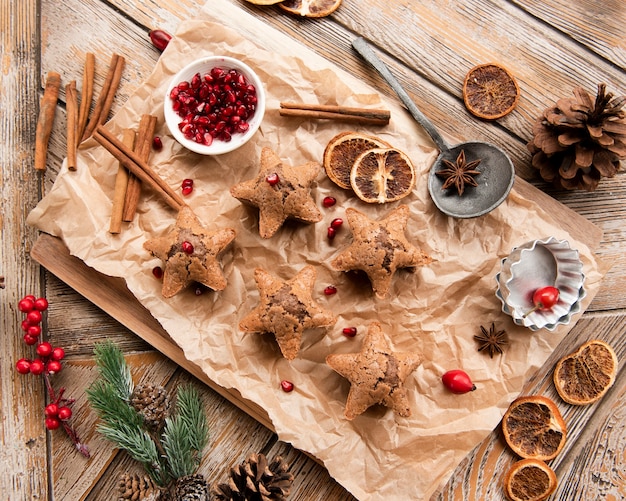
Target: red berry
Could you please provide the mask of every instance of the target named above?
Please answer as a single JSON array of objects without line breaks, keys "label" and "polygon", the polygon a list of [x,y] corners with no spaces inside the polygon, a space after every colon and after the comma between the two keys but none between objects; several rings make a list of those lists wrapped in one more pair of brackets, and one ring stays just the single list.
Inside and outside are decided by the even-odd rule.
[{"label": "red berry", "polygon": [[28,374],[30,371],[31,362],[27,359],[24,358],[20,359],[16,362],[16,370],[21,374]]},{"label": "red berry", "polygon": [[163,144],[161,138],[158,136],[154,136],[153,138],[152,145],[153,149],[157,151],[158,151],[162,150],[163,146]]},{"label": "red berry", "polygon": [[336,200],[334,197],[330,196],[325,196],[322,203],[324,207],[328,208],[333,206],[336,204]]},{"label": "red berry", "polygon": [[25,343],[26,344],[30,346],[34,345],[38,342],[38,338],[36,336],[32,336],[28,333],[24,335],[23,339]]},{"label": "red berry", "polygon": [[36,299],[36,297],[34,295],[30,294],[25,296],[21,299],[29,299],[34,302]]},{"label": "red berry", "polygon": [[461,370],[451,370],[442,375],[442,382],[450,391],[457,394],[461,394],[476,390],[476,386],[472,382],[468,374]]},{"label": "red berry", "polygon": [[24,313],[27,313],[31,311],[35,308],[35,304],[33,300],[27,297],[25,297],[18,302],[18,310]]},{"label": "red berry", "polygon": [[280,384],[283,391],[285,392],[289,392],[293,391],[294,387],[295,387],[293,383],[287,380],[282,380]]},{"label": "red berry", "polygon": [[27,332],[28,330],[32,325],[28,320],[23,320],[21,323],[21,327],[23,331]]},{"label": "red berry", "polygon": [[65,421],[70,419],[72,416],[72,411],[69,407],[65,406],[63,406],[58,409],[58,417],[61,421]]},{"label": "red berry", "polygon": [[62,364],[57,360],[49,360],[46,365],[46,369],[49,374],[55,374],[61,371],[62,367]]},{"label": "red berry", "polygon": [[336,229],[331,226],[327,228],[327,238],[330,240],[334,239],[336,235]]},{"label": "red berry", "polygon": [[48,308],[49,304],[46,298],[39,298],[35,300],[34,305],[35,308],[40,311],[46,311]]},{"label": "red berry", "polygon": [[534,307],[523,315],[524,318],[531,313],[538,310],[544,311],[549,310],[556,304],[558,303],[560,292],[556,287],[550,286],[542,287],[534,291],[532,299]]},{"label": "red berry", "polygon": [[59,428],[61,424],[59,419],[55,417],[49,417],[45,419],[45,425],[48,430],[55,430]]},{"label": "red berry", "polygon": [[38,375],[42,374],[44,372],[45,366],[44,362],[40,359],[34,359],[30,364],[30,370],[31,374]]},{"label": "red berry", "polygon": [[51,354],[51,357],[53,360],[60,361],[65,357],[65,353],[63,348],[59,347],[55,348],[54,348]]},{"label": "red berry", "polygon": [[163,30],[157,29],[149,31],[149,37],[152,43],[158,50],[162,51],[166,48],[170,41],[172,37],[171,35]]},{"label": "red berry", "polygon": [[57,416],[59,412],[59,408],[57,404],[53,403],[51,403],[45,407],[44,414],[45,412],[46,417],[57,417]]},{"label": "red berry", "polygon": [[40,325],[29,325],[27,332],[28,335],[36,338],[40,335],[42,330]]},{"label": "red berry", "polygon": [[163,277],[163,271],[161,267],[157,266],[152,269],[152,274],[153,274],[155,278],[160,279]]},{"label": "red berry", "polygon": [[348,337],[352,337],[356,336],[357,332],[357,328],[355,327],[345,327],[347,328],[343,328],[342,332],[344,336]]},{"label": "red berry", "polygon": [[182,251],[188,255],[193,254],[194,250],[194,245],[187,241],[183,241],[181,245]]},{"label": "red berry", "polygon": [[267,183],[273,186],[279,183],[280,181],[280,179],[277,173],[275,173],[268,175],[266,178]]},{"label": "red berry", "polygon": [[333,285],[328,285],[324,290],[324,294],[327,295],[333,295],[337,293],[337,288]]},{"label": "red berry", "polygon": [[53,347],[52,346],[49,342],[43,342],[38,345],[36,349],[37,353],[40,357],[47,357],[51,355]]},{"label": "red berry", "polygon": [[33,310],[29,312],[28,313],[26,319],[31,325],[37,324],[41,322],[42,318],[42,313],[38,310]]},{"label": "red berry", "polygon": [[336,218],[331,221],[330,227],[335,229],[339,229],[343,224],[343,219],[341,218]]}]

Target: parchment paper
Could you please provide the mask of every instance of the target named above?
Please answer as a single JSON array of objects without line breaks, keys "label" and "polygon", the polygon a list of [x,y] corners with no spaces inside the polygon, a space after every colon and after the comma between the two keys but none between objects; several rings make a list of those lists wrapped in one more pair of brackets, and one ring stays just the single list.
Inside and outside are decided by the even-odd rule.
[{"label": "parchment paper", "polygon": [[[102,273],[125,278],[130,290],[164,327],[189,360],[199,365],[211,379],[261,405],[271,418],[280,439],[321,459],[333,477],[360,499],[427,499],[449,476],[461,459],[498,424],[507,405],[518,395],[525,379],[540,367],[573,324],[535,333],[514,325],[495,296],[495,278],[502,260],[516,245],[549,236],[567,240],[581,253],[588,294],[583,310],[598,289],[602,274],[590,249],[570,237],[548,213],[513,190],[507,201],[490,214],[474,220],[454,220],[439,213],[427,194],[427,172],[437,154],[430,141],[395,100],[381,98],[376,91],[227,2],[211,0],[196,19],[184,22],[148,79],[107,126],[120,135],[124,127],[137,127],[141,114],[157,115],[164,149],[151,155],[150,164],[176,190],[184,178],[194,179],[196,189],[187,200],[207,228],[231,226],[237,230],[237,239],[221,260],[229,283],[225,290],[196,296],[191,289],[165,301],[150,270],[161,263],[141,248],[145,240],[168,232],[177,216],[153,193],[144,188],[137,218],[117,236],[108,231],[117,162],[92,139],[79,148],[77,172],[69,172],[64,164],[51,191],[31,213],[28,222],[43,231],[61,237],[72,253]],[[312,194],[320,204],[326,194],[337,197],[337,206],[323,210],[325,220],[313,225],[289,223],[268,241],[258,237],[257,212],[229,196],[229,186],[256,175],[261,147],[271,146],[285,162],[296,165],[310,160],[321,161],[325,145],[336,133],[352,129],[373,133],[409,154],[416,166],[418,180],[414,193],[400,202],[411,206],[408,239],[433,257],[434,263],[412,273],[404,270],[396,275],[389,299],[377,300],[367,283],[331,270],[328,263],[350,239],[349,227],[342,228],[332,244],[326,239],[326,227],[350,205],[377,219],[393,207],[367,205],[335,186],[322,173]],[[166,131],[162,109],[165,90],[171,77],[192,59],[211,54],[239,57],[259,73],[268,95],[268,109],[259,133],[241,150],[215,158],[198,156],[180,147]],[[396,351],[419,350],[424,354],[424,362],[407,381],[413,417],[400,419],[387,409],[375,407],[351,422],[342,417],[349,384],[323,363],[327,354],[334,352],[358,352],[368,323],[378,319]],[[258,302],[252,271],[259,265],[286,280],[307,264],[313,264],[319,272],[313,298],[340,317],[334,328],[306,332],[299,357],[290,363],[283,358],[272,336],[240,333],[238,323]],[[384,128],[365,128],[336,123],[279,117],[277,110],[280,100],[391,109],[392,123]],[[491,358],[478,352],[473,335],[492,322],[508,331],[510,345],[502,356]],[[479,390],[460,396],[446,392],[439,378],[446,370],[461,367],[471,375]],[[341,335],[345,326],[356,326],[360,332],[352,340]],[[280,390],[281,379],[293,381],[296,389],[290,394]],[[340,292],[324,297],[323,288],[332,283]]]}]

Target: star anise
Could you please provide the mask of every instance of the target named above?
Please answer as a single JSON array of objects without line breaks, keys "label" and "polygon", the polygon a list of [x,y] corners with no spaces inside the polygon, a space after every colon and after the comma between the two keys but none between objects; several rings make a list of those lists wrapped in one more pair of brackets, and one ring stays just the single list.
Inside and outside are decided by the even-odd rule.
[{"label": "star anise", "polygon": [[446,159],[442,159],[443,164],[448,168],[437,171],[436,175],[446,178],[442,187],[443,191],[454,185],[456,187],[459,197],[463,195],[466,185],[477,187],[478,185],[473,177],[481,173],[474,169],[480,164],[481,160],[479,159],[466,163],[465,151],[461,150],[457,158],[455,164]]},{"label": "star anise", "polygon": [[474,339],[479,342],[478,352],[486,350],[492,359],[495,353],[503,353],[502,347],[508,344],[505,330],[496,331],[495,326],[493,322],[489,330],[482,326],[480,326],[481,333],[474,336]]}]

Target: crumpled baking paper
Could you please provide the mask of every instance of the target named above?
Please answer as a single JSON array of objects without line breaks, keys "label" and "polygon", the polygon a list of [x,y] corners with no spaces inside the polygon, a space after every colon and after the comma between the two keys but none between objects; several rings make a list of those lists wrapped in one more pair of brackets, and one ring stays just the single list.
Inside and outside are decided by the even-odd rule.
[{"label": "crumpled baking paper", "polygon": [[[491,213],[477,219],[456,220],[439,213],[427,192],[427,172],[437,154],[430,140],[396,101],[380,97],[379,93],[270,27],[226,2],[211,0],[197,18],[183,23],[151,74],[107,126],[121,137],[122,128],[137,127],[141,114],[156,114],[164,149],[152,153],[149,164],[176,190],[185,178],[194,179],[194,193],[186,200],[207,228],[233,227],[238,235],[221,260],[229,284],[225,290],[196,296],[191,289],[165,301],[151,269],[162,264],[141,247],[146,239],[166,234],[177,217],[154,193],[144,188],[136,219],[117,236],[108,233],[117,161],[93,140],[86,141],[79,150],[77,172],[70,172],[64,164],[50,192],[30,214],[29,224],[61,238],[73,254],[103,274],[123,277],[134,295],[164,327],[188,358],[223,388],[233,388],[266,410],[280,439],[319,458],[335,479],[360,499],[426,499],[446,480],[463,457],[497,426],[508,404],[518,395],[525,380],[540,367],[572,325],[535,333],[514,325],[495,296],[495,276],[504,257],[518,244],[549,236],[568,240],[580,253],[586,276],[584,310],[597,290],[602,276],[592,252],[581,242],[573,240],[548,213],[513,189],[507,201]],[[262,146],[270,147],[288,164],[321,161],[325,145],[337,133],[352,129],[375,134],[410,155],[417,172],[417,185],[412,195],[392,205],[368,205],[335,186],[322,171],[312,193],[319,205],[327,194],[339,201],[333,208],[322,208],[324,220],[314,225],[288,223],[271,240],[258,237],[258,214],[229,195],[229,187],[256,175]],[[267,91],[267,113],[257,135],[240,150],[217,157],[205,157],[189,152],[175,142],[165,127],[162,109],[166,87],[174,74],[193,59],[211,54],[238,57],[257,71]],[[398,271],[388,299],[376,299],[366,281],[330,269],[329,262],[350,240],[350,229],[345,225],[331,243],[325,233],[332,218],[343,217],[346,207],[355,207],[376,219],[398,204],[408,204],[412,212],[406,233],[410,241],[433,257],[434,263],[414,271]],[[368,323],[379,320],[396,351],[417,350],[424,355],[424,361],[406,381],[413,416],[402,419],[383,407],[374,407],[351,422],[342,417],[349,383],[324,364],[327,353],[359,351]],[[292,362],[283,359],[272,335],[243,334],[237,322],[257,305],[258,294],[253,278],[254,268],[261,267],[287,280],[308,264],[314,265],[318,275],[313,297],[340,318],[334,327],[305,332],[300,355]],[[332,122],[280,117],[277,110],[280,100],[391,109],[390,126],[369,128]],[[479,352],[472,336],[493,323],[507,330],[510,343],[503,355],[490,358]],[[442,373],[458,367],[469,373],[479,389],[463,396],[448,393],[440,381]],[[284,378],[296,384],[293,393],[282,392],[279,384]],[[356,338],[342,336],[342,327],[358,327]],[[324,296],[323,289],[331,283],[339,289],[335,296]]]}]

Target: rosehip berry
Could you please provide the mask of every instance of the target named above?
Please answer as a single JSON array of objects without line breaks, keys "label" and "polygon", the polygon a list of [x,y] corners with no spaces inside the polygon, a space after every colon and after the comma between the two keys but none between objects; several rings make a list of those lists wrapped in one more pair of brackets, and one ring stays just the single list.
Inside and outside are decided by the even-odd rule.
[{"label": "rosehip berry", "polygon": [[335,238],[336,234],[336,229],[331,226],[327,228],[327,237],[329,240],[333,240]]},{"label": "rosehip berry", "polygon": [[280,179],[277,173],[275,173],[268,175],[266,178],[266,182],[272,186],[274,186],[280,182]]},{"label": "rosehip berry", "polygon": [[472,382],[468,374],[461,370],[451,370],[442,375],[442,382],[450,391],[457,394],[461,394],[476,390],[476,386]]},{"label": "rosehip berry", "polygon": [[193,254],[194,250],[194,245],[187,241],[183,241],[181,245],[182,251],[187,254]]},{"label": "rosehip berry", "polygon": [[28,335],[36,338],[40,335],[42,330],[40,325],[29,325],[27,332]]},{"label": "rosehip berry", "polygon": [[24,358],[20,359],[16,362],[16,370],[21,374],[28,374],[30,371],[31,362],[27,359]]},{"label": "rosehip berry", "polygon": [[324,290],[324,294],[327,295],[333,295],[337,293],[337,288],[333,285],[328,285]]},{"label": "rosehip berry", "polygon": [[63,348],[59,347],[55,348],[54,348],[51,354],[51,357],[53,360],[60,361],[65,357],[65,353]]},{"label": "rosehip berry", "polygon": [[158,136],[154,136],[152,143],[153,149],[157,151],[158,151],[162,150],[163,146],[163,144],[161,138]]},{"label": "rosehip berry", "polygon": [[48,342],[43,342],[38,345],[36,349],[37,353],[40,357],[47,357],[51,354],[53,349],[52,345]]},{"label": "rosehip berry", "polygon": [[329,208],[335,205],[336,204],[336,200],[334,197],[330,196],[325,196],[322,202],[322,203],[324,207]]},{"label": "rosehip berry", "polygon": [[35,375],[39,375],[43,373],[45,368],[45,366],[44,362],[40,359],[36,359],[31,362],[30,367],[30,373]]},{"label": "rosehip berry", "polygon": [[40,311],[46,311],[48,308],[49,304],[46,298],[39,298],[35,300],[34,305],[35,309],[36,309]]},{"label": "rosehip berry", "polygon": [[295,387],[293,383],[287,380],[282,380],[280,384],[281,388],[284,392],[289,392],[293,391],[294,387]]},{"label": "rosehip berry", "polygon": [[55,360],[51,360],[47,362],[46,367],[47,372],[52,375],[57,373],[61,371],[62,367],[62,365],[59,361]]},{"label": "rosehip berry", "polygon": [[39,324],[42,320],[42,315],[40,311],[38,310],[33,310],[29,312],[28,313],[26,319],[31,325]]},{"label": "rosehip berry", "polygon": [[32,336],[28,333],[24,335],[23,339],[25,343],[26,344],[30,346],[34,345],[38,342],[38,338],[36,336]]},{"label": "rosehip berry", "polygon": [[343,224],[343,219],[341,218],[336,218],[331,221],[330,227],[335,229],[339,229]]},{"label": "rosehip berry", "polygon": [[343,328],[342,332],[344,336],[348,337],[352,337],[356,336],[357,332],[357,328],[355,327],[345,327],[347,328]]},{"label": "rosehip berry", "polygon": [[61,424],[59,419],[55,417],[49,417],[45,419],[45,425],[48,430],[55,430],[59,428]]},{"label": "rosehip berry", "polygon": [[152,269],[152,273],[155,278],[160,279],[163,277],[163,269],[160,267],[157,266]]},{"label": "rosehip berry", "polygon": [[18,303],[18,310],[24,313],[27,313],[31,311],[35,308],[35,304],[33,300],[29,298],[22,298]]},{"label": "rosehip berry", "polygon": [[46,417],[57,417],[57,416],[59,412],[59,408],[57,404],[53,403],[49,404],[45,408],[44,412]]},{"label": "rosehip berry", "polygon": [[61,421],[65,421],[70,419],[72,416],[72,411],[69,407],[65,406],[63,406],[58,409],[58,417]]}]

